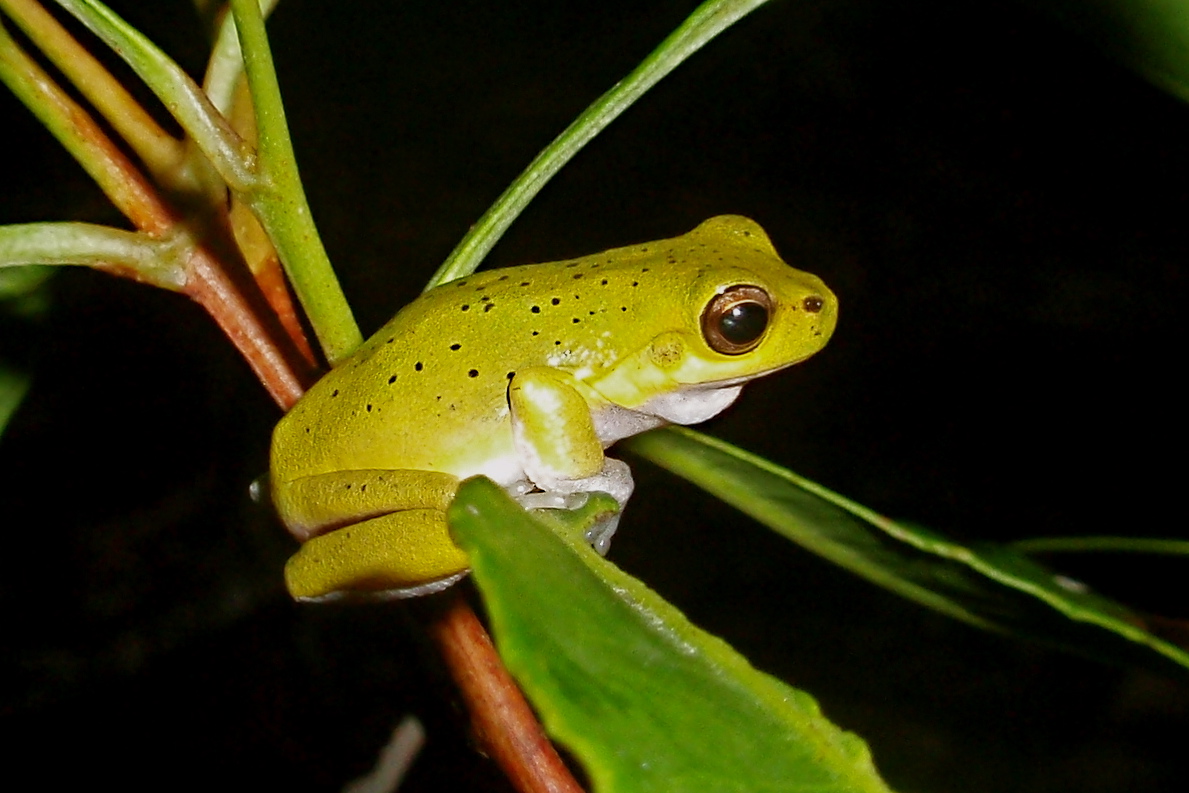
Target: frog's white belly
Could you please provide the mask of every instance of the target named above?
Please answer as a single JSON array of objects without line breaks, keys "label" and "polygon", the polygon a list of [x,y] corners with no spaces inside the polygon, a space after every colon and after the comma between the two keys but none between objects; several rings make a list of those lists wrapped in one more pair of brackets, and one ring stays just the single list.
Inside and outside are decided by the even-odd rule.
[{"label": "frog's white belly", "polygon": [[475,465],[451,471],[462,480],[474,476],[486,476],[511,493],[516,496],[517,486],[522,482],[527,481],[524,462],[518,453],[510,452],[495,458],[489,459]]}]

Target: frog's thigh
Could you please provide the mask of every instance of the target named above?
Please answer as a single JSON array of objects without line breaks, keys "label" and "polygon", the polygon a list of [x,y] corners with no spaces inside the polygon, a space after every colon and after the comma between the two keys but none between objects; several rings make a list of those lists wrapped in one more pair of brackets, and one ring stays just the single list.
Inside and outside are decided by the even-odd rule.
[{"label": "frog's thigh", "polygon": [[297,599],[317,598],[338,591],[372,592],[390,590],[411,590],[464,571],[469,565],[467,557],[450,539],[443,511],[436,509],[414,509],[389,514],[340,529],[307,541],[286,564],[285,577],[289,592]]},{"label": "frog's thigh", "polygon": [[526,471],[540,485],[539,476],[548,479],[584,479],[599,473],[604,465],[603,446],[596,433],[591,412],[590,396],[582,392],[584,387],[569,374],[548,367],[537,367],[518,371],[509,385],[508,396],[517,446],[526,459]]},{"label": "frog's thigh", "polygon": [[296,479],[277,489],[273,496],[285,525],[302,541],[323,531],[399,510],[430,509],[445,511],[458,488],[459,480],[453,475],[439,472],[407,469],[358,469],[331,472]]}]

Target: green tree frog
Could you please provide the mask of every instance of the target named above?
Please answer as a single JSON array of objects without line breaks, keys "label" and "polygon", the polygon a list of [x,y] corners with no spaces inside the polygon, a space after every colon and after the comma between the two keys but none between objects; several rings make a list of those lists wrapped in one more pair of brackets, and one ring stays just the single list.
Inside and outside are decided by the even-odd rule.
[{"label": "green tree frog", "polygon": [[[667,423],[690,424],[707,420],[734,402],[746,382],[803,361],[825,346],[837,322],[837,300],[819,278],[784,264],[761,227],[745,217],[720,215],[682,236],[565,261],[486,271],[439,286],[413,301],[347,359],[322,378],[276,426],[269,475],[274,503],[283,522],[304,545],[285,567],[288,589],[297,599],[320,599],[346,592],[380,592],[402,597],[443,589],[467,572],[467,557],[451,540],[443,515],[462,478],[488,476],[530,507],[566,507],[593,491],[609,492],[622,507],[634,488],[628,465],[603,454],[616,441]],[[617,515],[590,539],[605,552]]]}]

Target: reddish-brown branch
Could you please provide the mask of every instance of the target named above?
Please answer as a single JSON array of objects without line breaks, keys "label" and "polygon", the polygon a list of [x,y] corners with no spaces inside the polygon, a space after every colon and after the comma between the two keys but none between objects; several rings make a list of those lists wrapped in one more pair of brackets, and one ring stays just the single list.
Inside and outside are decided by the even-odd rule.
[{"label": "reddish-brown branch", "polygon": [[575,780],[544,733],[523,695],[503,665],[483,625],[458,591],[454,590],[446,607],[436,614],[430,626],[430,632],[468,705],[475,734],[485,752],[497,762],[516,788],[523,793],[582,793],[582,789]]},{"label": "reddish-brown branch", "polygon": [[61,89],[48,74],[30,62],[27,71],[39,100],[33,108],[65,147],[96,182],[117,208],[140,230],[155,236],[163,236],[177,223],[177,218],[166,206],[153,186],[105,133],[86,110]]},{"label": "reddish-brown branch", "polygon": [[278,257],[274,252],[267,261],[252,269],[257,284],[267,302],[277,317],[279,323],[295,346],[305,362],[313,369],[317,367],[317,357],[313,350],[301,324],[296,307],[281,265]]},{"label": "reddish-brown branch", "polygon": [[278,322],[310,368],[317,367],[317,358],[310,345],[300,321],[277,253],[269,238],[259,222],[244,203],[233,197],[228,214],[229,229],[257,285],[276,317]]},{"label": "reddish-brown branch", "polygon": [[303,366],[304,378],[295,373],[294,362],[284,356],[273,335],[264,328],[259,311],[253,308],[244,294],[232,281],[222,266],[201,247],[192,254],[185,293],[204,307],[244,357],[269,393],[281,408],[286,411],[294,405],[304,392],[309,373]]}]

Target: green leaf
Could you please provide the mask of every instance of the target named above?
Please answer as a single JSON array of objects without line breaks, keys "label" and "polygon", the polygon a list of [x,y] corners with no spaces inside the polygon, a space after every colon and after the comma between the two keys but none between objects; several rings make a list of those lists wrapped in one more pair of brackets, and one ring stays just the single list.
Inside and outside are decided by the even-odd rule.
[{"label": "green leaf", "polygon": [[1189,670],[1189,653],[1145,630],[1146,618],[1118,603],[1089,591],[1085,585],[1058,575],[1024,555],[1000,544],[959,544],[930,529],[891,520],[768,461],[706,435],[682,428],[670,428],[640,435],[624,443],[628,449],[693,482],[800,545],[849,570],[904,597],[980,627],[1012,633],[1098,657],[1140,664],[1183,678]]},{"label": "green leaf", "polygon": [[[19,267],[0,267],[0,319],[24,321],[33,320],[44,315],[49,306],[48,283],[54,268],[34,265]],[[1,436],[28,392],[32,379],[25,367],[5,359],[0,359],[0,434]],[[0,226],[0,235],[7,227]]]},{"label": "green leaf", "polygon": [[[49,300],[47,286],[55,268],[49,266],[31,265],[16,267],[5,267],[2,260],[3,256],[0,251],[0,313],[6,316],[31,318],[43,315],[47,309]],[[2,237],[4,227],[0,225],[0,237]]]},{"label": "green leaf", "polygon": [[[474,578],[483,595],[502,657],[535,705],[548,731],[575,752],[601,793],[628,791],[711,793],[718,791],[887,791],[862,740],[827,721],[812,698],[755,669],[724,642],[699,630],[656,594],[597,555],[571,525],[534,520],[488,479],[472,479],[463,484],[448,516],[457,541],[470,555]],[[586,509],[600,510],[606,506],[596,501]]]},{"label": "green leaf", "polygon": [[1189,0],[1030,0],[1030,4],[1051,15],[1157,85],[1189,102]]},{"label": "green leaf", "polygon": [[31,380],[27,374],[0,361],[0,434],[2,434],[10,420],[15,413],[28,390]]}]

